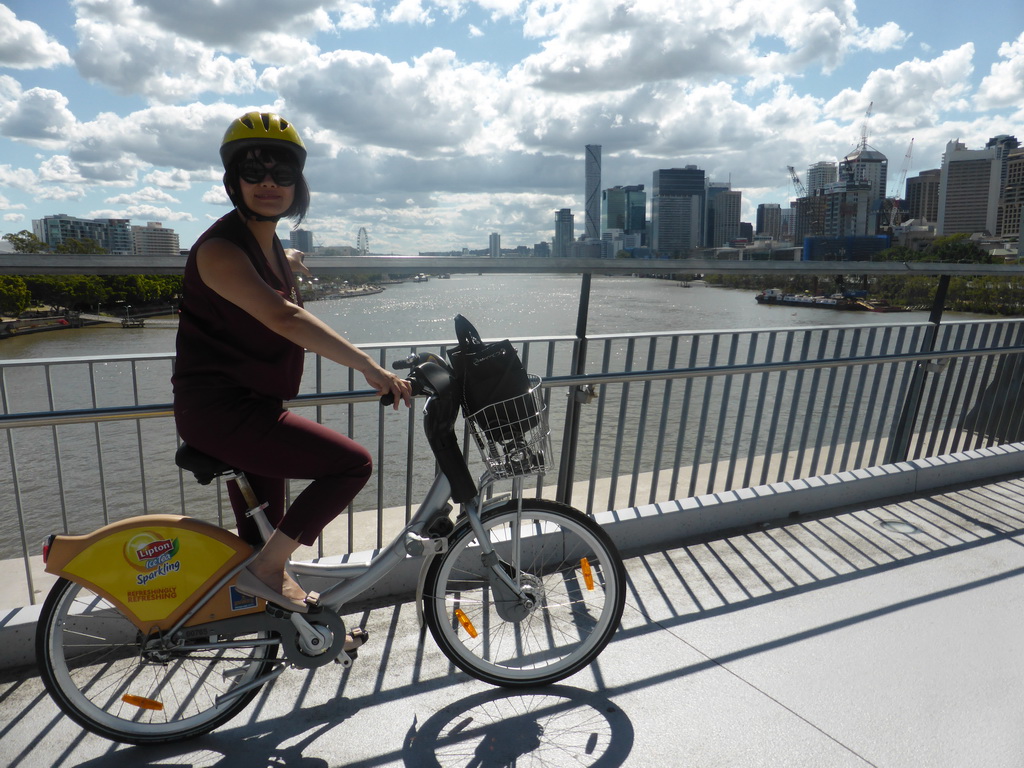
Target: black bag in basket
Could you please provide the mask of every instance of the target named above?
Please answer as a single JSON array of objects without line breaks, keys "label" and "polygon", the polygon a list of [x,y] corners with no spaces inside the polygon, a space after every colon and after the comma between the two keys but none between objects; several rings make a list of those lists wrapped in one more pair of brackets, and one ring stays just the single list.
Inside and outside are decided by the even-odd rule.
[{"label": "black bag in basket", "polygon": [[[517,352],[509,340],[484,344],[472,323],[460,314],[455,317],[456,335],[460,344],[448,352],[449,361],[463,388],[463,407],[465,416],[475,416],[477,426],[485,430],[491,440],[512,440],[539,422],[535,400],[528,396],[530,389],[529,378]],[[511,401],[502,406],[490,407],[505,401]]]}]

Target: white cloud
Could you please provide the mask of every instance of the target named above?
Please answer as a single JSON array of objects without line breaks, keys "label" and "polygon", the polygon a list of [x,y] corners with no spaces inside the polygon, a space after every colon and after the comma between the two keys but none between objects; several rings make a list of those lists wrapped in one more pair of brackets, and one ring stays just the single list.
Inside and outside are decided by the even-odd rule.
[{"label": "white cloud", "polygon": [[125,94],[142,94],[155,103],[175,103],[206,93],[228,94],[252,92],[256,78],[256,72],[249,58],[234,59],[217,53],[203,44],[177,35],[141,18],[135,8],[133,13],[126,12],[112,23],[106,18],[99,19],[81,16],[76,24],[80,44],[74,58],[82,75],[111,87]]},{"label": "white cloud", "polygon": [[418,24],[430,24],[432,21],[429,10],[423,8],[422,0],[399,0],[397,4],[393,7],[386,17],[389,22],[395,23]]},{"label": "white cloud", "polygon": [[179,169],[165,170],[157,169],[145,175],[143,181],[161,188],[167,189],[186,190],[191,187],[191,175],[186,171]]},{"label": "white cloud", "polygon": [[367,29],[373,27],[376,23],[376,13],[373,6],[357,2],[346,1],[339,3],[338,9],[339,17],[335,25],[337,29],[348,31]]},{"label": "white cloud", "polygon": [[1005,60],[993,64],[989,74],[983,79],[975,100],[977,106],[982,109],[995,109],[1014,106],[1024,109],[1024,31],[1013,42],[1003,42],[998,51],[999,55]]},{"label": "white cloud", "polygon": [[69,140],[76,123],[74,116],[68,108],[68,99],[62,94],[54,90],[39,88],[32,88],[19,95],[14,102],[8,104],[0,121],[0,134],[10,137],[46,146],[62,146]]},{"label": "white cloud", "polygon": [[25,168],[16,168],[6,164],[0,166],[0,186],[5,188],[22,192],[27,192],[31,191],[38,185],[39,181],[38,176],[32,170]]},{"label": "white cloud", "polygon": [[968,108],[975,50],[973,43],[966,43],[957,49],[946,51],[931,60],[925,61],[917,58],[901,63],[892,69],[877,69],[870,73],[861,88],[842,90],[825,105],[825,114],[837,120],[857,121],[873,101],[872,131],[887,127],[909,128],[916,125],[926,125],[938,122],[943,114]]},{"label": "white cloud", "polygon": [[469,37],[476,38],[483,37],[485,33],[478,27],[476,25],[470,24],[468,27]]},{"label": "white cloud", "polygon": [[219,206],[230,206],[230,201],[222,185],[212,187],[202,195],[201,199],[203,203]]},{"label": "white cloud", "polygon": [[131,192],[108,198],[104,201],[116,206],[119,205],[124,206],[142,203],[167,202],[179,203],[180,201],[162,190],[152,187],[145,187]]},{"label": "white cloud", "polygon": [[158,207],[150,205],[131,205],[117,209],[97,209],[86,214],[86,218],[104,219],[109,218],[127,218],[136,221],[179,221],[192,222],[197,220],[190,212],[176,211],[166,207]]},{"label": "white cloud", "polygon": [[536,0],[527,6],[525,34],[542,39],[544,51],[524,59],[523,68],[529,79],[543,89],[561,92],[606,91],[632,87],[639,82],[675,81],[703,85],[718,78],[763,77],[767,62],[780,74],[795,74],[809,67],[832,71],[850,50],[868,49],[876,52],[900,46],[908,36],[892,21],[876,29],[861,27],[856,19],[852,3],[823,3],[818,0],[781,0],[769,4],[741,1],[724,6],[712,3],[680,3],[676,0],[652,0],[628,2],[609,0],[554,4]]},{"label": "white cloud", "polygon": [[[478,152],[473,142],[494,129],[489,123],[497,116],[493,99],[504,89],[500,74],[485,66],[459,63],[453,52],[436,49],[407,63],[390,61],[386,56],[339,50],[286,67],[267,70],[259,82],[262,88],[281,93],[285,114],[310,116],[318,128],[327,132],[325,139],[336,139],[337,146],[385,147],[397,150],[423,152]],[[496,142],[504,137],[491,134]],[[311,127],[299,125],[301,131]]]},{"label": "white cloud", "polygon": [[19,19],[8,6],[0,4],[0,67],[20,69],[50,68],[71,63],[71,58],[66,48],[53,40],[35,23]]}]

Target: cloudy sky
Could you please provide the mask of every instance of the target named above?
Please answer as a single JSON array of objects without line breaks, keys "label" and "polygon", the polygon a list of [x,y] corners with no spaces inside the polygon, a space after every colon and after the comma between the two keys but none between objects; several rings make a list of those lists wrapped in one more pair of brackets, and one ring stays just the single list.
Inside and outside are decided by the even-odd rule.
[{"label": "cloudy sky", "polygon": [[869,103],[868,144],[889,156],[891,180],[900,175],[910,141],[915,139],[908,174],[939,166],[945,143],[956,138],[977,149],[991,136],[1008,132],[1024,140],[1024,4],[1020,0],[879,2],[874,0],[267,0],[5,0],[0,15],[0,232],[30,230],[32,219],[51,214],[161,222],[179,231],[184,248],[228,207],[216,158],[220,138],[230,119],[252,108],[281,112],[298,126],[311,153],[306,173],[315,197],[305,225],[323,245],[355,244],[358,227],[367,227],[373,251],[400,253],[486,247],[489,233],[500,232],[505,247],[551,240],[555,209],[571,206],[582,229],[584,144],[603,144],[603,186],[651,183],[653,170],[694,164],[743,191],[744,219],[752,222],[758,202],[787,202],[793,195],[786,165],[802,172],[814,161],[839,159],[857,145]]}]

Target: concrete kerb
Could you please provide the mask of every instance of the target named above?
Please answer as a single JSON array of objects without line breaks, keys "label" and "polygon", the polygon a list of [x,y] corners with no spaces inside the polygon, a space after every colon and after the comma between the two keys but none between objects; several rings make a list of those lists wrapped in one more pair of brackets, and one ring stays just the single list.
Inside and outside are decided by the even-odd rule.
[{"label": "concrete kerb", "polygon": [[[1024,443],[1017,443],[779,483],[599,513],[594,517],[607,529],[623,553],[639,552],[672,545],[686,539],[717,532],[898,497],[1020,472],[1024,466]],[[37,605],[10,610],[0,616],[0,668],[7,669],[34,664],[35,627],[42,607]],[[403,598],[413,594],[422,562],[420,558],[410,558],[364,594],[366,602]],[[323,558],[322,563],[367,558],[373,553],[357,553],[353,555]],[[325,586],[314,579],[306,587],[314,589]]]}]

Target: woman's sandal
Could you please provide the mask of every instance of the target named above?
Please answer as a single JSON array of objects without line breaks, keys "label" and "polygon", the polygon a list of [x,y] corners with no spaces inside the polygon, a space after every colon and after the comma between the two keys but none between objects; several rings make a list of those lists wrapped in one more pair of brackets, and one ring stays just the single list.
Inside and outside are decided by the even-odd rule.
[{"label": "woman's sandal", "polygon": [[353,659],[358,658],[358,649],[362,647],[369,639],[370,635],[364,628],[357,628],[349,632],[346,638],[344,649],[347,654]]}]

